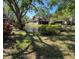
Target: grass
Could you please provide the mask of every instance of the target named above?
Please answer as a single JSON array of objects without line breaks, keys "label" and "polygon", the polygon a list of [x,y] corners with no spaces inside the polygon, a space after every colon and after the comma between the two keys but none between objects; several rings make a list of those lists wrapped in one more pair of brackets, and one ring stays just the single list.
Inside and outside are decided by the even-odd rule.
[{"label": "grass", "polygon": [[25,37],[25,38],[21,40],[23,41],[16,40],[16,44],[17,48],[22,49],[23,49],[29,44],[30,44],[29,38]]},{"label": "grass", "polygon": [[42,24],[38,25],[40,24],[31,23],[27,23],[26,26],[27,27],[37,28],[41,26],[42,26]]},{"label": "grass", "polygon": [[16,35],[22,35],[22,36],[26,35],[26,32],[20,30],[16,31],[17,30],[13,31],[12,32]]},{"label": "grass", "polygon": [[[39,36],[43,42],[44,43],[41,43],[38,37],[34,37],[35,39],[34,43],[35,42],[36,43],[36,47],[33,46],[33,44],[31,50],[32,50],[36,51],[27,55],[24,56],[30,57],[27,59],[34,59],[31,57],[36,57],[38,59],[74,59],[75,55],[74,56],[75,51],[74,53],[75,48],[74,50],[75,46],[75,44],[74,40],[76,40],[72,37],[75,37],[74,31],[69,31],[71,32],[62,32],[60,36],[56,36],[58,35],[54,36],[53,35],[51,36]],[[17,50],[20,49],[22,50],[23,49],[26,47],[28,47],[26,46],[30,44],[30,41],[28,37],[25,37],[20,40],[18,38],[16,41],[16,44],[15,44],[17,48]],[[15,34],[20,35],[21,35],[21,37],[27,34],[23,31],[15,31]],[[32,24],[30,24],[30,26],[34,27],[38,27],[42,25]],[[59,26],[57,25],[51,25],[54,26]],[[15,58],[13,59],[17,59],[16,58],[14,55]],[[33,54],[34,52],[35,54],[36,55]],[[26,50],[25,52],[27,52]]]},{"label": "grass", "polygon": [[[40,42],[37,42],[38,44],[37,44],[38,45],[38,48],[36,49],[37,53],[38,53],[43,56],[42,56],[44,59],[74,59],[74,54],[75,52],[74,51],[75,49],[74,48],[75,48],[75,42],[70,40],[75,40],[70,38],[71,38],[74,36],[71,36],[71,38],[67,37],[66,38],[63,38],[62,36],[55,36],[53,37],[53,36],[49,36],[47,37],[47,36],[44,37],[44,36],[40,36],[40,37],[42,41],[45,42],[45,44],[42,44]],[[58,38],[60,37],[61,39]],[[67,38],[69,39],[67,40]],[[49,45],[51,45],[49,46]],[[65,36],[65,35],[64,35]],[[62,40],[61,39],[62,39]],[[40,44],[41,44],[41,45]],[[48,45],[47,44],[48,44]],[[40,47],[39,46],[40,46]],[[41,59],[41,58],[40,59]]]}]

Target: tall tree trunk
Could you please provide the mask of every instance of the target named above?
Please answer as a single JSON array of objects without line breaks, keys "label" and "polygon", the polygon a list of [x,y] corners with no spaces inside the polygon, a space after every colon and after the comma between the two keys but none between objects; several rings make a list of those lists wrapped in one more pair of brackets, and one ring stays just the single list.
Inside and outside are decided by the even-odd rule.
[{"label": "tall tree trunk", "polygon": [[23,30],[24,26],[23,22],[22,24],[22,20],[21,16],[18,16],[17,18],[19,25],[19,29],[22,30]]},{"label": "tall tree trunk", "polygon": [[21,21],[21,19],[17,19],[19,20],[19,29],[22,30],[23,30],[24,27]]}]

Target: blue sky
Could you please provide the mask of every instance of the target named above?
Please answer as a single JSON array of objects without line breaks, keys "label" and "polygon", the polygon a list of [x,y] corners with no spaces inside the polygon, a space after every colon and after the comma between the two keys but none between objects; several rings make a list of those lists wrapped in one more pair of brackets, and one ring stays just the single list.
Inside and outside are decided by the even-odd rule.
[{"label": "blue sky", "polygon": [[33,11],[29,12],[28,11],[26,15],[30,18],[32,18],[36,13]]},{"label": "blue sky", "polygon": [[57,6],[53,6],[51,10],[50,9],[50,13],[55,13],[58,8]]},{"label": "blue sky", "polygon": [[[31,12],[28,11],[26,15],[30,18],[33,18],[31,17],[35,16],[36,12],[32,10]],[[52,8],[47,11],[51,12],[49,13],[52,14],[56,11],[58,7],[56,6],[52,6]],[[45,1],[47,0],[43,0],[44,6],[48,7],[47,6],[47,2],[49,2],[49,0]],[[37,6],[35,7],[42,6],[36,2],[33,3],[33,5]]]}]

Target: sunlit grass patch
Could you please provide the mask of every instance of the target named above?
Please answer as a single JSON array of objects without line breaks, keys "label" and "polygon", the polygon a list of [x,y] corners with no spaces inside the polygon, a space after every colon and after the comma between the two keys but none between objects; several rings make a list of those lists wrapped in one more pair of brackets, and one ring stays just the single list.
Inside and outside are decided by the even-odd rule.
[{"label": "sunlit grass patch", "polygon": [[30,45],[30,41],[29,38],[25,37],[22,41],[17,40],[16,43],[17,48],[21,49],[25,48],[29,43]]},{"label": "sunlit grass patch", "polygon": [[15,35],[26,35],[26,32],[22,31],[13,31]]}]

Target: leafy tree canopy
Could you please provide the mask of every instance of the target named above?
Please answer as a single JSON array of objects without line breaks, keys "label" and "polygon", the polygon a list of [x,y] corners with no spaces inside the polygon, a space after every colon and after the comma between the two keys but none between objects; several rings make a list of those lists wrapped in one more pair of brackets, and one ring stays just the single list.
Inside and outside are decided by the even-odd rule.
[{"label": "leafy tree canopy", "polygon": [[75,0],[51,0],[50,5],[53,5],[53,1],[56,3],[54,4],[58,6],[58,10],[56,11],[57,12],[52,15],[54,18],[61,19],[62,19],[71,17],[75,15]]}]

